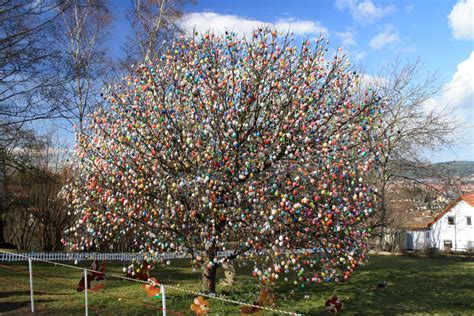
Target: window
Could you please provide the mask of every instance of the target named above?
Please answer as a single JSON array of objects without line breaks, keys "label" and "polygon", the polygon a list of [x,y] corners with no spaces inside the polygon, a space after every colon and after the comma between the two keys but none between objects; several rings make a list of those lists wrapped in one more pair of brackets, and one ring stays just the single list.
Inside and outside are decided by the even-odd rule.
[{"label": "window", "polygon": [[453,216],[449,216],[448,219],[448,225],[454,225],[454,217]]},{"label": "window", "polygon": [[428,231],[426,232],[425,233],[425,239],[429,239],[430,237],[430,232]]},{"label": "window", "polygon": [[468,226],[471,226],[472,224],[471,218],[469,215],[467,218],[466,216],[466,221]]},{"label": "window", "polygon": [[450,240],[444,240],[444,250],[449,251],[452,249],[452,241]]}]

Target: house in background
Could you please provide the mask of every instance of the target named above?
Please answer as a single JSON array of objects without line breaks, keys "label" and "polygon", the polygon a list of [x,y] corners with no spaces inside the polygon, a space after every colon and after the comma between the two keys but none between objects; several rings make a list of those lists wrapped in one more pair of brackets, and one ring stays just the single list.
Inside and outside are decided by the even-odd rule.
[{"label": "house in background", "polygon": [[425,250],[431,248],[435,248],[441,251],[470,251],[474,250],[474,192],[462,195],[450,204],[438,215],[432,220],[417,227],[406,229],[405,249],[410,250]]}]

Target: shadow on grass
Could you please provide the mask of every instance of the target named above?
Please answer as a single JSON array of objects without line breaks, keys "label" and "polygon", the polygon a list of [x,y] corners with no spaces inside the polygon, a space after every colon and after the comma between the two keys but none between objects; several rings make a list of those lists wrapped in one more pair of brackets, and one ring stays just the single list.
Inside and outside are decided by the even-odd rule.
[{"label": "shadow on grass", "polygon": [[[0,313],[11,312],[22,310],[21,311],[22,314],[29,314],[30,309],[30,302],[28,301],[22,301],[18,302],[1,302],[0,305]],[[49,302],[52,300],[35,300],[35,303],[40,303]]]},{"label": "shadow on grass", "polygon": [[[1,291],[0,294],[0,298],[6,298],[20,296],[30,296],[30,291],[28,290],[24,290],[26,291]],[[72,293],[65,292],[61,293],[55,292],[48,292],[38,291],[34,291],[34,295],[69,295]]]},{"label": "shadow on grass", "polygon": [[[30,292],[25,290],[26,291],[1,291],[0,294],[0,298],[5,298],[19,296],[29,296],[30,294]],[[1,311],[1,307],[0,309]]]}]

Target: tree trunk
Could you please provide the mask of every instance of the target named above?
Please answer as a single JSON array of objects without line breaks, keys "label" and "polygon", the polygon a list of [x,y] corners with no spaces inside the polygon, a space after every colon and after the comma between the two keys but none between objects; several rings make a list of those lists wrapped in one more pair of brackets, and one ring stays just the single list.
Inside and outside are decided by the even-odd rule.
[{"label": "tree trunk", "polygon": [[5,150],[4,148],[0,148],[0,245],[4,245],[5,244],[4,233],[5,228],[4,221],[4,213],[6,212],[5,207],[6,209],[5,192],[4,194],[5,186],[5,155]]},{"label": "tree trunk", "polygon": [[210,268],[208,264],[204,264],[203,266],[203,270],[201,282],[201,291],[205,293],[216,293],[216,285],[217,265],[213,265]]},{"label": "tree trunk", "polygon": [[5,245],[4,233],[4,229],[3,212],[3,208],[2,210],[0,205],[0,247],[3,247],[4,243]]},{"label": "tree trunk", "polygon": [[386,202],[386,182],[385,170],[382,173],[382,182],[379,187],[378,198],[376,209],[377,214],[378,218],[378,225],[377,232],[378,236],[376,239],[376,245],[375,243],[376,250],[383,251],[385,250],[384,247],[385,231],[388,227],[387,215]]},{"label": "tree trunk", "polygon": [[[219,267],[215,264],[210,265],[209,263],[203,262],[203,269],[201,281],[201,291],[205,293],[216,293],[216,283],[217,267]],[[214,243],[207,252],[208,256],[209,262],[212,263],[217,254],[217,252]]]}]

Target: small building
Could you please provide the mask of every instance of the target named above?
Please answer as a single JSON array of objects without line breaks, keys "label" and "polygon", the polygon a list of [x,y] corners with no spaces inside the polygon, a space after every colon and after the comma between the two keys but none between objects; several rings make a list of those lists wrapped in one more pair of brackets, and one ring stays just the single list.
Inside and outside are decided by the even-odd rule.
[{"label": "small building", "polygon": [[415,228],[410,229],[406,229],[405,248],[408,250],[425,250],[430,248],[434,248],[443,251],[470,251],[474,250],[474,192],[462,195],[450,204],[438,215],[434,219]]}]

